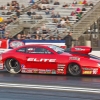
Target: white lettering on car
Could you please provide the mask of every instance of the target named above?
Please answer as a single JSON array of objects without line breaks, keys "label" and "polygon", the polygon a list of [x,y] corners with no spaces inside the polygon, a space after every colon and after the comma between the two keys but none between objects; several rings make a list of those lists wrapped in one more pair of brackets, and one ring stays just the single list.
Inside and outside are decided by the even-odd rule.
[{"label": "white lettering on car", "polygon": [[80,51],[85,51],[85,49],[81,48],[75,48],[75,50]]},{"label": "white lettering on car", "polygon": [[49,59],[49,62],[56,62],[56,59]]},{"label": "white lettering on car", "polygon": [[88,73],[97,74],[98,72],[98,68],[82,68],[85,73],[86,71],[88,75]]},{"label": "white lettering on car", "polygon": [[81,59],[78,57],[70,57],[69,60],[75,60],[79,61]]},{"label": "white lettering on car", "polygon": [[44,63],[45,62],[49,61],[49,59],[44,59]]},{"label": "white lettering on car", "polygon": [[34,58],[33,60],[34,62],[38,62],[40,61],[36,59],[38,58]]},{"label": "white lettering on car", "polygon": [[98,69],[93,69],[93,74],[97,74],[98,73]]},{"label": "white lettering on car", "polygon": [[44,59],[40,59],[40,62],[44,61],[42,60]]},{"label": "white lettering on car", "polygon": [[40,62],[56,62],[56,59],[51,59],[39,58],[41,59],[33,58],[28,58],[27,61]]},{"label": "white lettering on car", "polygon": [[28,58],[27,61],[33,61],[34,58]]}]

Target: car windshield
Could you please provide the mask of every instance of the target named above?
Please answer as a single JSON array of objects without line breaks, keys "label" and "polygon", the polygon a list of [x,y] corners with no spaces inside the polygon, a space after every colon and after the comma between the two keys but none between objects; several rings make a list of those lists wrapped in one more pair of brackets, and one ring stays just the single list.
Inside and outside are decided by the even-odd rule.
[{"label": "car windshield", "polygon": [[100,60],[100,57],[90,54],[89,55],[90,59],[91,58]]},{"label": "car windshield", "polygon": [[47,46],[52,49],[56,52],[60,54],[61,53],[63,53],[65,49],[62,48],[58,46],[53,45],[49,45],[51,46]]},{"label": "car windshield", "polygon": [[67,48],[63,51],[67,52],[71,52],[71,48]]}]

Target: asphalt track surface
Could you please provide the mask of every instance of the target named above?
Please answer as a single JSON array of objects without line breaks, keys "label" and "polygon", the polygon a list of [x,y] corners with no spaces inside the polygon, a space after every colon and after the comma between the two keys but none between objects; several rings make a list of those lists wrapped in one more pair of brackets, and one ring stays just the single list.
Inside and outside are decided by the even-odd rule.
[{"label": "asphalt track surface", "polygon": [[0,100],[100,100],[100,76],[87,76],[73,77],[69,75],[68,76],[62,75],[47,75],[29,74],[11,74],[5,71],[0,71]]}]

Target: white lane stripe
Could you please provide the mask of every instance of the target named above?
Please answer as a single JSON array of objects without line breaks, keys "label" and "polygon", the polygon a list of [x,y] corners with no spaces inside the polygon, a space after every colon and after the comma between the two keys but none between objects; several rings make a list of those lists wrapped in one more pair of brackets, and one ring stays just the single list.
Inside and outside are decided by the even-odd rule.
[{"label": "white lane stripe", "polygon": [[23,84],[19,84],[5,83],[0,83],[0,87],[8,87],[21,88],[34,89],[40,89],[53,90],[66,91],[80,92],[84,92],[93,93],[100,93],[100,89],[86,88],[72,87],[56,86],[52,86],[40,85],[35,85]]}]

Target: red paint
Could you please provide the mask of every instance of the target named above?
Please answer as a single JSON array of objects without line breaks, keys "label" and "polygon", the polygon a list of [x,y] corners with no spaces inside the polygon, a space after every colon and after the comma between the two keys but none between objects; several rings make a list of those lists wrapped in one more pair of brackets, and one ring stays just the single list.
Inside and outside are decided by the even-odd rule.
[{"label": "red paint", "polygon": [[0,39],[0,48],[5,49],[9,48],[8,47],[8,40],[6,39]]},{"label": "red paint", "polygon": [[[92,48],[84,46],[78,46],[71,48],[71,51],[74,52],[78,52],[82,54],[87,54],[87,56],[83,56],[79,54],[74,53],[70,54],[69,52],[58,53],[51,48],[48,47],[48,45],[40,45],[36,44],[38,45],[27,45],[20,47],[17,48],[9,51],[3,54],[2,53],[3,64],[6,60],[6,59],[10,58],[14,58],[19,61],[20,65],[21,65],[22,73],[38,73],[49,74],[47,73],[54,74],[66,74],[67,72],[67,70],[68,64],[72,63],[76,63],[80,66],[82,70],[82,74],[86,74],[91,72],[88,72],[91,70],[87,70],[90,68],[93,68],[94,70],[94,73],[93,71],[93,69],[91,74],[94,75],[93,73],[97,74],[99,75],[100,73],[100,66],[97,64],[100,63],[100,60],[97,60],[89,57],[88,54],[88,53],[92,51]],[[19,49],[24,47],[32,48],[36,48],[40,47],[46,49],[52,53],[50,54],[51,53],[47,54],[48,53],[44,54],[37,54],[31,53],[15,52]],[[30,58],[32,59],[28,61],[27,59],[28,59]],[[84,67],[88,69],[83,69]],[[99,70],[96,70],[94,69],[98,69]]]}]

